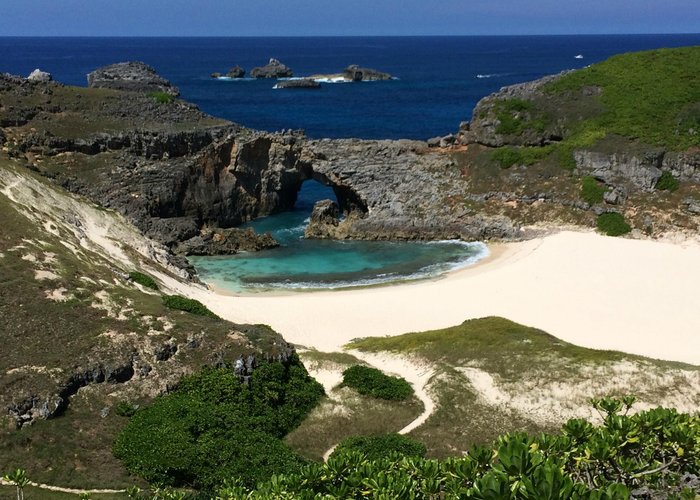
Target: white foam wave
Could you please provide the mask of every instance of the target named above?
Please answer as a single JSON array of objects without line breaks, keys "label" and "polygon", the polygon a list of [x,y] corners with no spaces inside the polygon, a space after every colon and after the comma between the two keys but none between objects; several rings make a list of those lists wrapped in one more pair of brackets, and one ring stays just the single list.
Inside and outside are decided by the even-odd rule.
[{"label": "white foam wave", "polygon": [[250,77],[238,78],[234,78],[225,76],[221,76],[216,78],[216,80],[224,81],[228,82],[231,81],[235,82],[246,81],[254,81],[257,79]]},{"label": "white foam wave", "polygon": [[454,271],[470,266],[490,255],[487,245],[480,242],[465,242],[454,240],[429,242],[425,244],[458,244],[476,249],[476,253],[458,262],[435,264],[424,267],[413,273],[406,275],[395,273],[383,273],[371,278],[352,280],[328,282],[300,281],[292,281],[257,283],[248,283],[243,286],[247,289],[268,290],[289,290],[293,291],[326,290],[334,290],[383,285],[391,283],[407,282],[433,278]]},{"label": "white foam wave", "polygon": [[478,79],[487,79],[501,77],[509,75],[506,73],[493,73],[491,74],[477,74],[476,77]]}]

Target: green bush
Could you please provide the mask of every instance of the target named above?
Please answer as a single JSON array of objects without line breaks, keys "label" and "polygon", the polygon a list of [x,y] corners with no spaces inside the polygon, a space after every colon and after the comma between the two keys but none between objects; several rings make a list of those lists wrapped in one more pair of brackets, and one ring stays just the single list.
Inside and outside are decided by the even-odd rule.
[{"label": "green bush", "polygon": [[597,221],[597,229],[608,236],[618,236],[626,234],[631,231],[631,226],[627,223],[622,215],[615,212],[611,212],[607,213],[604,213],[598,216]]},{"label": "green bush", "polygon": [[157,291],[159,287],[155,280],[151,277],[143,273],[137,271],[133,271],[129,273],[129,277],[135,282],[143,286]]},{"label": "green bush", "polygon": [[275,474],[296,472],[307,462],[286,446],[281,439],[301,422],[323,394],[323,387],[310,377],[299,360],[295,358],[290,365],[275,362],[263,363],[253,371],[249,384],[245,384],[229,369],[207,369],[200,373],[183,379],[175,391],[155,399],[152,405],[138,411],[116,439],[113,450],[129,471],[152,483],[174,486],[190,485],[207,491],[222,485],[225,479],[234,478],[241,483],[251,487]]},{"label": "green bush", "polygon": [[126,417],[131,417],[137,412],[137,408],[129,403],[124,401],[121,401],[115,405],[115,414],[119,416]]},{"label": "green bush", "polygon": [[404,378],[389,376],[375,368],[358,365],[354,365],[347,369],[343,373],[343,386],[351,387],[361,394],[387,400],[404,400],[408,398],[413,394],[413,390],[410,384]]},{"label": "green bush", "polygon": [[421,458],[425,456],[426,452],[426,447],[422,443],[403,435],[394,433],[378,436],[353,436],[345,439],[338,444],[331,456],[354,451],[362,453],[368,459],[372,460],[389,457],[396,454],[401,456]]},{"label": "green bush", "polygon": [[217,493],[220,499],[317,498],[381,498],[511,500],[627,500],[632,489],[649,489],[649,498],[695,498],[692,494],[681,494],[683,474],[700,474],[700,416],[683,414],[671,409],[659,408],[628,415],[635,398],[605,399],[592,402],[604,421],[600,427],[581,419],[573,419],[566,423],[559,433],[531,436],[521,433],[504,434],[488,447],[473,446],[465,456],[440,460],[427,460],[422,458],[393,456],[372,459],[352,449],[333,454],[325,464],[312,464],[296,473],[280,476],[259,485],[253,490],[231,483]]},{"label": "green bush", "polygon": [[580,195],[583,200],[591,205],[603,202],[606,189],[605,185],[599,182],[595,178],[588,176],[582,178],[581,190]]},{"label": "green bush", "polygon": [[167,295],[163,297],[164,305],[168,308],[183,311],[197,315],[217,319],[221,319],[211,311],[203,304],[195,299],[191,299],[178,295]]},{"label": "green bush", "polygon": [[176,98],[170,94],[166,92],[160,91],[152,92],[147,95],[154,99],[161,104],[167,104],[172,103]]},{"label": "green bush", "polygon": [[658,190],[676,191],[680,186],[680,182],[668,171],[664,171],[658,180],[654,188]]},{"label": "green bush", "polygon": [[497,162],[502,169],[506,169],[520,162],[521,156],[517,149],[512,147],[502,147],[493,151],[492,155],[492,159]]}]

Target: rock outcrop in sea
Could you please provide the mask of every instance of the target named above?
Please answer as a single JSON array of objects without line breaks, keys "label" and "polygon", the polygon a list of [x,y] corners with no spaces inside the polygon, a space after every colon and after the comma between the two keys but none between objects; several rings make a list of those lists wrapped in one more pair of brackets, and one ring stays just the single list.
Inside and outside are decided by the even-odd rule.
[{"label": "rock outcrop in sea", "polygon": [[171,84],[169,81],[157,74],[154,68],[142,62],[123,62],[99,68],[87,75],[88,87],[95,88],[106,88],[118,90],[141,92],[164,92],[175,97],[179,96],[179,89]]},{"label": "rock outcrop in sea", "polygon": [[254,78],[267,79],[289,78],[294,76],[292,69],[285,65],[275,58],[271,58],[266,66],[252,68],[250,75]]},{"label": "rock outcrop in sea", "polygon": [[321,84],[312,79],[304,78],[305,79],[286,80],[278,82],[273,88],[278,89],[321,89]]},{"label": "rock outcrop in sea", "polygon": [[393,79],[390,74],[370,68],[366,68],[355,65],[350,65],[343,71],[343,75],[349,80],[356,82],[363,81],[380,81]]}]

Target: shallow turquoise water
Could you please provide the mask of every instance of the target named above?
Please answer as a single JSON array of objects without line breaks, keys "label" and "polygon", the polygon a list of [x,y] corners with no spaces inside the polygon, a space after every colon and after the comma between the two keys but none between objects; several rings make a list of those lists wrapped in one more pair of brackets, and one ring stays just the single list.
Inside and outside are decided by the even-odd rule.
[{"label": "shallow turquoise water", "polygon": [[271,232],[281,246],[271,250],[220,257],[190,257],[191,261],[205,282],[235,293],[256,291],[336,289],[429,278],[475,262],[488,254],[485,244],[452,241],[423,243],[415,242],[337,241],[303,239],[303,234],[313,203],[319,199],[334,198],[332,190],[312,181],[304,183],[294,211],[260,219],[248,224],[260,232]]}]

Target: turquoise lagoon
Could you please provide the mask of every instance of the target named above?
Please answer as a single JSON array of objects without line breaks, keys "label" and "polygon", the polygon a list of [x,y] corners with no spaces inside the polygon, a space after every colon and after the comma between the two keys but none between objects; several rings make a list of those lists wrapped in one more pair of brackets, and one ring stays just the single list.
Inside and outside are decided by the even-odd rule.
[{"label": "turquoise lagoon", "polygon": [[202,280],[224,291],[235,293],[282,291],[304,291],[360,287],[431,278],[474,263],[489,254],[484,243],[469,243],[457,241],[423,242],[350,241],[306,240],[303,235],[314,201],[327,198],[335,199],[332,189],[313,181],[307,181],[302,187],[294,210],[256,220],[246,225],[260,232],[270,232],[281,246],[270,250],[219,257],[190,257]]}]

